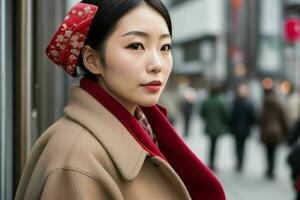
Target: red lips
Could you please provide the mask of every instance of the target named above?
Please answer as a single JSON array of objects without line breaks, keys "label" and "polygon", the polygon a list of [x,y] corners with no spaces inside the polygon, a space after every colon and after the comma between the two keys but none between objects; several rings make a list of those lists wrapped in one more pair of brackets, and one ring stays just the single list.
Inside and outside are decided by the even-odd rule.
[{"label": "red lips", "polygon": [[161,86],[162,85],[161,81],[154,80],[154,81],[149,82],[145,84],[141,84],[144,86],[152,85],[155,86],[159,86],[157,85]]},{"label": "red lips", "polygon": [[142,86],[144,86],[149,92],[154,93],[158,92],[159,91],[162,84],[161,81],[154,80],[156,81],[152,81],[145,84],[142,84]]}]

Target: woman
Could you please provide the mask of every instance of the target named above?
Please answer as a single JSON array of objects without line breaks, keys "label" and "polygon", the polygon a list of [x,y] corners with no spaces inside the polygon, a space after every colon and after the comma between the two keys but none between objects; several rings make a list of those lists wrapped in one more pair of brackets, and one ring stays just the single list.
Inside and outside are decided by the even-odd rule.
[{"label": "woman", "polygon": [[85,78],[81,79],[80,86],[72,88],[68,103],[64,111],[66,115],[52,125],[39,139],[32,151],[22,176],[15,199],[75,199],[143,200],[154,199],[161,200],[190,199],[223,200],[225,196],[221,185],[211,172],[204,166],[182,141],[168,121],[165,115],[166,111],[156,104],[169,76],[172,67],[171,42],[172,31],[170,18],[166,9],[160,0],[84,0],[72,8],[52,39],[46,51],[49,58],[57,64],[63,67],[66,72],[73,76],[77,76],[76,66],[79,65],[85,72]]},{"label": "woman", "polygon": [[247,145],[247,141],[251,133],[251,129],[255,122],[255,114],[254,107],[253,103],[249,100],[249,89],[247,83],[242,83],[238,85],[236,95],[233,102],[231,113],[231,118],[230,122],[231,132],[233,135],[235,140],[236,170],[237,172],[241,172],[243,170],[244,156],[245,146]]},{"label": "woman", "polygon": [[264,90],[264,99],[262,111],[260,118],[260,126],[261,140],[265,147],[266,154],[267,166],[265,174],[266,178],[270,179],[274,179],[274,173],[276,153],[277,147],[281,143],[286,139],[288,131],[288,126],[284,111],[282,107],[278,101],[276,95],[272,89]]}]

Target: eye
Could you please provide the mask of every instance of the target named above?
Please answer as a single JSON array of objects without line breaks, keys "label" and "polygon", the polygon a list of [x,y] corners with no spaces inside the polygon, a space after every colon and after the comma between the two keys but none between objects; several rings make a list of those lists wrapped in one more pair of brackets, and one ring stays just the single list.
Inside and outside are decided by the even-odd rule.
[{"label": "eye", "polygon": [[163,46],[161,50],[164,51],[165,51],[169,52],[172,48],[173,47],[169,44],[167,44]]},{"label": "eye", "polygon": [[129,45],[128,44],[127,48],[135,50],[144,50],[144,48],[142,44],[140,43],[133,43]]}]

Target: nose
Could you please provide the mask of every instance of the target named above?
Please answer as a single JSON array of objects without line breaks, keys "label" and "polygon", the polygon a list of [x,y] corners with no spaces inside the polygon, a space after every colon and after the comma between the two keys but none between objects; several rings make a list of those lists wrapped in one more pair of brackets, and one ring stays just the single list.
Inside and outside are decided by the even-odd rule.
[{"label": "nose", "polygon": [[147,72],[152,73],[159,73],[162,69],[163,64],[162,63],[162,59],[159,54],[155,51],[149,53],[149,61],[147,67]]}]

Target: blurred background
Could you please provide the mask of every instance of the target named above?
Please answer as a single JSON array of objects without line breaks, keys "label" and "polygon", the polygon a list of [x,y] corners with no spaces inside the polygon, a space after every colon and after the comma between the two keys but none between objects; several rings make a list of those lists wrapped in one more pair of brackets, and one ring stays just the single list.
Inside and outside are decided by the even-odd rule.
[{"label": "blurred background", "polygon": [[[173,50],[174,65],[167,89],[159,101],[169,109],[169,119],[192,149],[216,174],[224,185],[228,200],[293,200],[295,195],[290,167],[287,162],[287,157],[290,151],[291,135],[297,134],[300,114],[300,0],[163,0],[170,12],[173,24]],[[31,148],[39,136],[49,125],[62,116],[69,88],[78,82],[69,77],[59,68],[53,65],[46,57],[44,50],[54,32],[71,6],[79,1],[73,0],[0,0],[1,19],[0,24],[0,63],[1,77],[0,82],[1,108],[0,123],[1,127],[0,138],[0,199],[7,200],[12,199],[27,157]],[[272,141],[267,136],[268,132],[273,132]],[[268,123],[277,125],[269,128]]]}]

